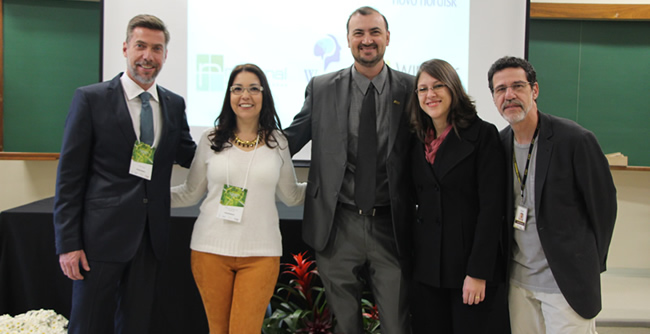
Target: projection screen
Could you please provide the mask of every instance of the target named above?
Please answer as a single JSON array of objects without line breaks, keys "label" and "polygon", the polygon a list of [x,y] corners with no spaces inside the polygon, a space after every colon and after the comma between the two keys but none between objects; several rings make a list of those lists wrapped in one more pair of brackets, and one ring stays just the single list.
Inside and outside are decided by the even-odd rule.
[{"label": "projection screen", "polygon": [[[480,117],[502,128],[506,125],[494,107],[487,84],[487,71],[494,60],[505,55],[525,56],[528,0],[381,0],[361,1],[353,0],[307,1],[288,0],[280,2],[261,0],[234,2],[203,0],[112,0],[103,2],[103,80],[108,80],[126,68],[122,49],[128,20],[136,14],[147,13],[160,17],[168,26],[171,35],[167,60],[156,82],[186,98],[188,120],[192,128],[192,135],[196,139],[204,129],[213,125],[223,103],[228,77],[232,68],[241,63],[255,63],[265,71],[284,128],[303,105],[305,87],[311,77],[351,66],[353,60],[347,43],[346,22],[351,12],[360,6],[371,5],[387,17],[391,39],[384,56],[387,64],[397,70],[415,74],[421,62],[434,58],[445,59],[456,68],[468,93],[476,101]],[[293,157],[297,160],[309,160],[309,147]]]}]

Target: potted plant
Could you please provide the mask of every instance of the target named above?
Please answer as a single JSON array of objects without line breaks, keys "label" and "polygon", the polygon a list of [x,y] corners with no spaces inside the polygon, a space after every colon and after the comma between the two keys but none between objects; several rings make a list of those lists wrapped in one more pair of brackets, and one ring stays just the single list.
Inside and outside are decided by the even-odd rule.
[{"label": "potted plant", "polygon": [[274,295],[271,300],[272,314],[264,320],[263,333],[267,334],[288,333],[318,333],[329,334],[333,333],[334,320],[327,305],[324,290],[320,284],[318,272],[315,265],[315,261],[311,260],[306,256],[306,252],[292,255],[296,264],[282,264],[287,269],[281,273],[294,276],[287,284],[279,282]]},{"label": "potted plant", "polygon": [[[265,319],[262,330],[263,334],[296,333],[321,334],[333,334],[336,321],[327,304],[325,295],[315,262],[306,256],[307,251],[296,255],[292,254],[295,264],[282,264],[285,269],[281,274],[287,274],[292,276],[288,284],[280,282],[277,285],[276,292],[272,298],[270,315]],[[362,299],[362,309],[364,334],[380,334],[380,328],[379,313],[376,305],[367,299]]]}]

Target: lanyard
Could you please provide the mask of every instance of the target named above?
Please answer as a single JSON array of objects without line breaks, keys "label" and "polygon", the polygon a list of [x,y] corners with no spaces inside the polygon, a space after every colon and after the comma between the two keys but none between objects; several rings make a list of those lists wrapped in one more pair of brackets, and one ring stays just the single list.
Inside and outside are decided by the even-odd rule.
[{"label": "lanyard", "polygon": [[[514,165],[515,172],[518,180],[520,184],[521,190],[522,203],[523,203],[525,184],[527,179],[529,167],[530,162],[536,138],[538,134],[539,128],[539,120],[537,126],[533,135],[530,145],[526,163],[524,171],[523,179],[521,178],[518,167],[515,154],[514,143],[512,149],[512,153]],[[513,141],[515,140],[513,135]]]},{"label": "lanyard", "polygon": [[[244,182],[242,189],[246,189],[247,181],[250,169],[251,166],[256,153],[259,141],[259,134],[258,134],[255,146],[255,149],[253,150],[253,154],[250,160],[248,165]],[[228,150],[227,153],[227,160],[226,167],[227,177],[226,184],[230,186],[229,177],[229,160],[230,150]],[[236,148],[234,146],[234,144],[232,148]]]}]

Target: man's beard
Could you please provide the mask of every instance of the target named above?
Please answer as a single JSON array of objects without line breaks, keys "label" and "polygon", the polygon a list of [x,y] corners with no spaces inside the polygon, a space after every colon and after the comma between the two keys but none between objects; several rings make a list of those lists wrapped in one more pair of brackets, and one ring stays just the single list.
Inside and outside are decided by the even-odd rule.
[{"label": "man's beard", "polygon": [[140,65],[148,65],[150,66],[155,64],[151,62],[142,61],[140,62],[136,62],[134,65],[128,64],[128,69],[133,78],[140,83],[145,84],[150,84],[154,82],[158,74],[159,74],[160,68],[156,66],[154,66],[155,70],[154,71],[150,77],[146,77],[139,74],[136,68]]}]

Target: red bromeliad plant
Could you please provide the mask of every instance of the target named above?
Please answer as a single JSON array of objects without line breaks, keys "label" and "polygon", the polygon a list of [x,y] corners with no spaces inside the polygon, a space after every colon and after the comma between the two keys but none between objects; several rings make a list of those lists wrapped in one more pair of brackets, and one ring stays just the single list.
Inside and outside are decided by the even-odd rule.
[{"label": "red bromeliad plant", "polygon": [[365,299],[362,299],[362,306],[363,324],[364,334],[379,334],[379,325],[380,327],[379,312],[377,307],[378,306]]},{"label": "red bromeliad plant", "polygon": [[316,286],[318,274],[314,261],[305,256],[306,252],[292,256],[296,264],[282,264],[287,269],[282,272],[293,276],[289,284],[279,283],[276,292],[271,301],[273,313],[264,321],[263,333],[267,334],[288,333],[333,334],[334,320],[327,306],[323,286]]},{"label": "red bromeliad plant", "polygon": [[[315,263],[304,252],[296,255],[292,254],[295,264],[283,264],[286,270],[281,273],[293,276],[288,284],[278,282],[276,292],[271,301],[272,314],[265,319],[262,330],[264,334],[275,334],[284,333],[333,334],[335,319],[328,307],[324,292]],[[379,334],[379,313],[376,305],[366,299],[362,299],[362,310],[364,334]]]},{"label": "red bromeliad plant", "polygon": [[288,269],[282,273],[292,275],[296,277],[289,282],[302,294],[306,300],[308,305],[313,305],[312,294],[311,287],[312,289],[312,281],[315,275],[318,275],[317,268],[310,269],[315,263],[315,261],[309,259],[309,257],[305,257],[306,251],[297,255],[292,255],[296,264],[283,264]]}]

